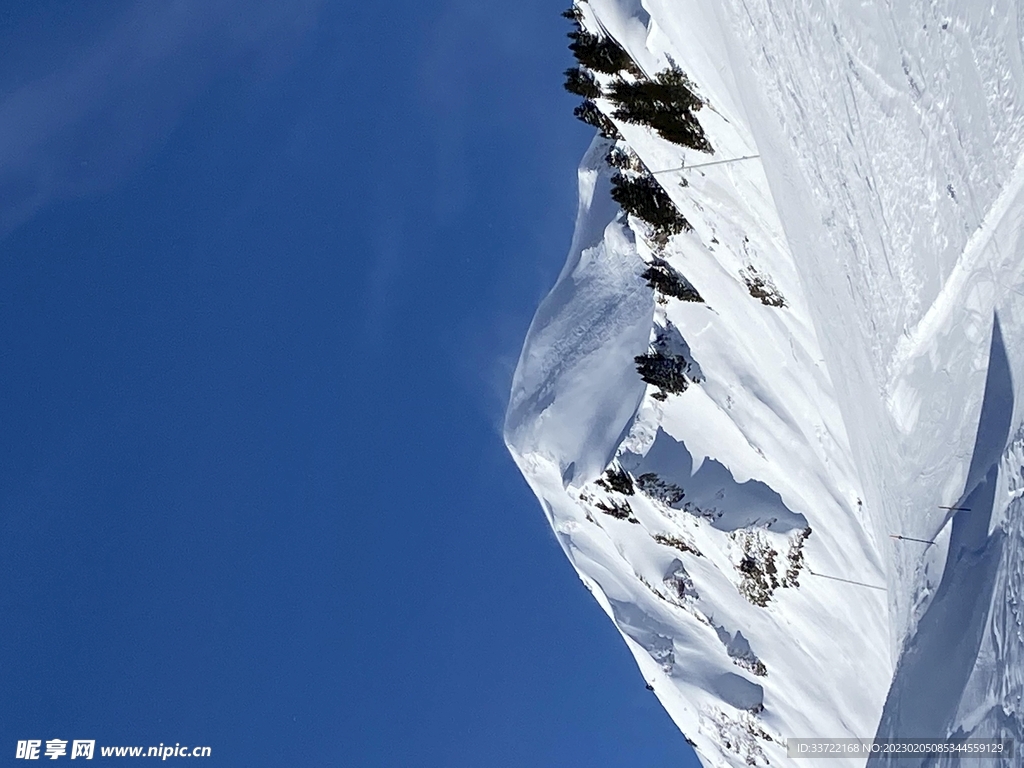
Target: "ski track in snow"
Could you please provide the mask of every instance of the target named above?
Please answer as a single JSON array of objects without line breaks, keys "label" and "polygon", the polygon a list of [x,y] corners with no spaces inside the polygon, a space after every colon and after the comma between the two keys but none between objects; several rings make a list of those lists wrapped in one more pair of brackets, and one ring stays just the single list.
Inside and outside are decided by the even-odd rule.
[{"label": "ski track in snow", "polygon": [[[1002,263],[1005,258],[998,247],[995,234],[1005,226],[1016,232],[1024,222],[1024,156],[1017,161],[1011,177],[970,239],[932,304],[912,329],[905,332],[905,336],[899,339],[890,367],[890,380],[895,379],[912,358],[925,352],[928,345],[950,324],[952,315],[963,302],[972,282],[981,279],[993,281],[997,274],[991,262],[1004,269],[997,271],[1012,277],[1010,281],[999,286],[1000,291],[1017,290],[1024,264],[1011,257],[1008,263]],[[990,248],[995,250],[995,254],[987,254]]]},{"label": "ski track in snow", "polygon": [[[625,141],[694,227],[661,249],[651,244],[644,224],[622,214],[609,198],[608,142],[597,138],[580,166],[580,210],[567,264],[533,321],[516,371],[505,427],[506,441],[579,575],[623,635],[645,678],[707,766],[813,764],[785,757],[786,737],[1024,737],[1020,699],[1024,691],[1024,436],[1018,404],[1024,367],[1024,70],[1020,30],[1024,4],[829,0],[591,0],[580,6],[586,28],[616,37],[646,74],[678,62],[707,103],[697,115],[716,153],[712,157],[671,145],[643,126],[616,123]],[[635,371],[633,358],[667,339],[689,359],[696,378],[687,390],[659,402]],[[706,302],[656,301],[639,274],[654,258],[662,258],[694,285]],[[783,308],[765,306],[749,293],[749,275],[766,276],[786,300]],[[601,477],[607,466],[628,473],[632,490]],[[682,165],[750,156],[754,159],[676,171]],[[865,765],[863,757],[827,761],[834,767]],[[900,766],[955,764],[901,759]],[[932,541],[934,545],[890,538],[892,533]]]}]

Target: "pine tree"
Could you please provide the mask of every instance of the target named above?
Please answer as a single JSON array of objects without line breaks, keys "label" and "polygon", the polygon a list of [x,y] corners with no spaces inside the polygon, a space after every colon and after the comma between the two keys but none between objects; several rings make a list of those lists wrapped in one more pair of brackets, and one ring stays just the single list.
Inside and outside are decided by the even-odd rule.
[{"label": "pine tree", "polygon": [[644,355],[636,356],[635,361],[637,370],[644,381],[660,388],[663,393],[680,393],[686,390],[690,383],[686,375],[688,368],[688,363],[683,357],[672,355],[667,355],[660,351],[652,351]]},{"label": "pine tree", "polygon": [[596,481],[596,484],[610,491],[619,493],[625,495],[634,495],[635,492],[632,478],[628,472],[620,467],[608,467],[604,475]]},{"label": "pine tree", "polygon": [[620,170],[626,170],[641,173],[648,171],[637,155],[630,148],[621,146],[612,146],[609,150],[605,157],[605,162],[611,167]]},{"label": "pine tree", "polygon": [[652,128],[668,141],[710,154],[713,150],[694,114],[703,106],[703,102],[694,92],[692,83],[682,70],[674,66],[656,75],[655,80],[643,79],[633,82],[619,79],[611,85],[609,99],[616,105],[615,117],[630,123],[645,125]]},{"label": "pine tree", "polygon": [[583,103],[576,107],[573,114],[580,120],[589,125],[596,127],[602,137],[610,139],[617,139],[621,138],[620,134],[612,121],[603,113],[600,110],[592,100],[586,99]]},{"label": "pine tree", "polygon": [[704,300],[694,286],[684,277],[677,272],[666,262],[657,258],[645,271],[641,276],[647,280],[649,286],[663,294],[680,300],[703,303]]},{"label": "pine tree", "polygon": [[571,93],[590,99],[599,98],[602,94],[602,90],[594,75],[581,67],[568,68],[564,73],[566,78],[564,85],[565,90]]},{"label": "pine tree", "polygon": [[648,223],[659,233],[667,237],[691,230],[691,225],[679,212],[665,191],[651,175],[643,175],[630,178],[617,172],[612,178],[611,196],[627,212]]},{"label": "pine tree", "polygon": [[569,46],[579,63],[593,71],[609,74],[615,74],[623,70],[635,70],[635,65],[627,52],[614,40],[608,37],[600,37],[584,30],[578,29],[567,34],[573,41]]}]

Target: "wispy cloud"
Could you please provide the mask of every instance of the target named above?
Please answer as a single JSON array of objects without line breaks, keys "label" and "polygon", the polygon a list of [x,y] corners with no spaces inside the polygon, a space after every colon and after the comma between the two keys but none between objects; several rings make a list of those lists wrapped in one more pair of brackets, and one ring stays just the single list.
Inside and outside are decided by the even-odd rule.
[{"label": "wispy cloud", "polygon": [[56,72],[23,82],[12,89],[13,73],[0,77],[0,197],[0,238],[51,201],[95,193],[119,184],[168,136],[187,109],[213,78],[232,67],[247,66],[258,76],[269,76],[288,63],[291,50],[316,21],[323,0],[293,0],[285,4],[264,0],[178,0],[171,2],[138,1],[129,7],[96,39],[87,38],[93,30],[82,29],[82,48],[63,58],[68,63]]}]

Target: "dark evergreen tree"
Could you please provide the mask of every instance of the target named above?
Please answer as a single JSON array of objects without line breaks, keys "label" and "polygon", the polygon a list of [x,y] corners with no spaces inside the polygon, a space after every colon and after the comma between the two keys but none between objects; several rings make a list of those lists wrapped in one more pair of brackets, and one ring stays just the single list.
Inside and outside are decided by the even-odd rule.
[{"label": "dark evergreen tree", "polygon": [[692,83],[679,67],[673,67],[658,74],[654,80],[644,79],[633,82],[618,80],[611,86],[609,97],[616,106],[615,116],[627,122],[645,125],[652,128],[668,141],[700,151],[709,153],[713,151],[694,113],[703,106],[703,102],[694,92]]},{"label": "dark evergreen tree", "polygon": [[628,502],[624,500],[617,500],[611,499],[608,504],[599,501],[594,504],[595,508],[617,519],[626,520],[635,523],[640,522],[633,517],[632,510]]},{"label": "dark evergreen tree", "polygon": [[565,18],[578,23],[582,21],[582,11],[576,6],[574,5],[564,11],[560,14]]},{"label": "dark evergreen tree", "polygon": [[703,299],[693,285],[684,277],[677,272],[666,262],[657,258],[645,271],[642,275],[651,287],[663,294],[680,300],[703,303]]},{"label": "dark evergreen tree", "polygon": [[621,138],[620,134],[612,121],[603,113],[599,109],[592,100],[588,99],[574,109],[574,115],[583,122],[595,127],[604,138],[613,139],[617,139]]},{"label": "dark evergreen tree", "polygon": [[596,481],[596,484],[610,491],[619,493],[625,495],[634,495],[634,484],[632,478],[628,472],[620,467],[609,467],[603,476]]},{"label": "dark evergreen tree", "polygon": [[660,184],[650,175],[629,177],[617,172],[612,178],[611,196],[627,212],[647,222],[666,239],[671,236],[693,229],[688,221],[682,216]]},{"label": "dark evergreen tree", "polygon": [[686,374],[689,366],[684,357],[673,355],[668,355],[658,350],[654,350],[644,355],[636,356],[635,361],[637,370],[644,381],[658,387],[662,390],[663,395],[670,393],[681,393],[687,389],[690,382]]},{"label": "dark evergreen tree", "polygon": [[609,37],[600,37],[584,30],[578,29],[567,34],[573,42],[569,46],[579,63],[591,70],[608,74],[615,74],[623,70],[635,71],[635,65],[627,52],[613,39]]},{"label": "dark evergreen tree", "polygon": [[637,155],[630,149],[617,146],[613,146],[606,155],[605,162],[611,167],[620,170],[628,170],[636,172],[645,172],[646,168],[642,163]]},{"label": "dark evergreen tree", "polygon": [[571,93],[578,95],[587,99],[594,99],[602,96],[602,90],[594,75],[580,66],[565,70],[565,75],[566,79],[564,85],[565,90]]}]

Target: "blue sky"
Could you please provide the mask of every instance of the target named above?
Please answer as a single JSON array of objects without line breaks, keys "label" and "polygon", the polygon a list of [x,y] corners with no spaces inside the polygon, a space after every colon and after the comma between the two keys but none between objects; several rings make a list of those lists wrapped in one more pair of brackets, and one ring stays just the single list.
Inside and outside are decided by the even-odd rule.
[{"label": "blue sky", "polygon": [[641,679],[623,643],[574,575],[499,439],[508,380],[534,308],[554,280],[569,244],[575,208],[575,168],[592,132],[571,118],[573,100],[560,89],[560,72],[569,64],[560,5],[540,2],[400,2],[352,7],[318,1],[186,0],[173,4],[119,1],[100,4],[45,2],[7,4],[0,17],[0,202],[0,579],[0,756],[20,739],[85,738],[104,744],[208,743],[217,766],[682,766],[695,764],[688,748]]}]

